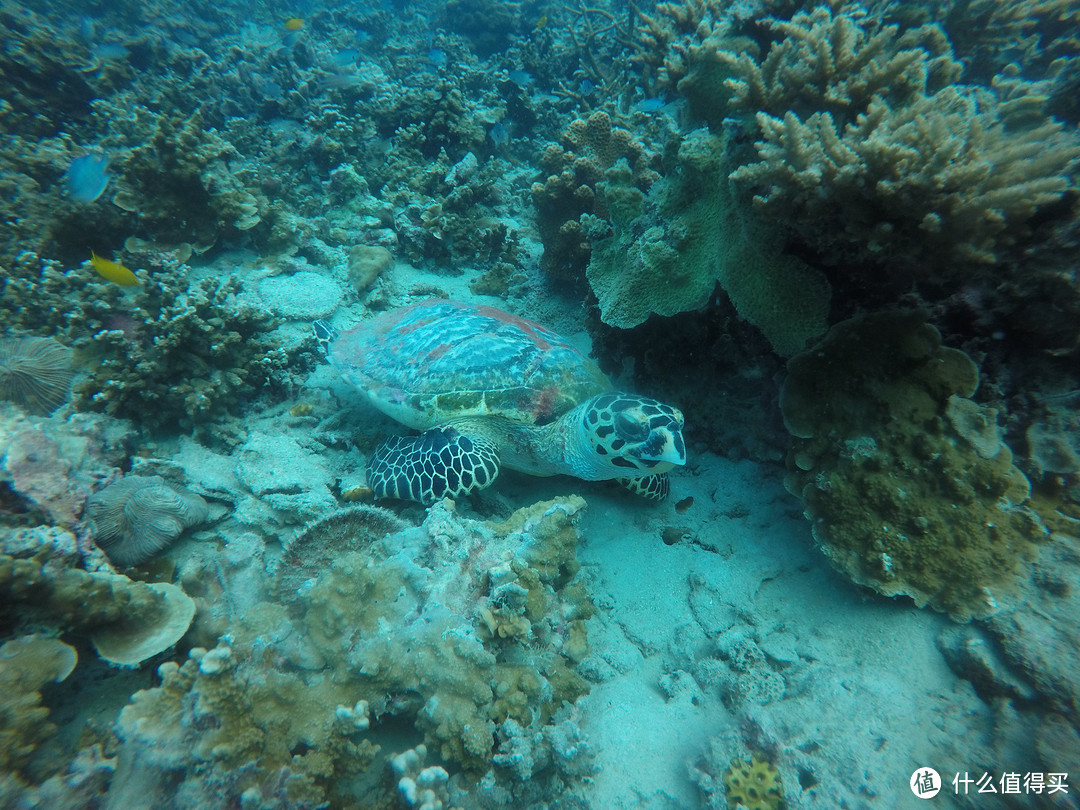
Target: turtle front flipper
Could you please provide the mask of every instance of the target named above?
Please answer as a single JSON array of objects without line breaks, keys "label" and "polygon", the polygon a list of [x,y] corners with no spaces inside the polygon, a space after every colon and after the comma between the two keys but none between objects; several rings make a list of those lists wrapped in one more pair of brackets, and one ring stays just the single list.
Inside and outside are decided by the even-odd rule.
[{"label": "turtle front flipper", "polygon": [[497,478],[500,465],[499,454],[494,444],[483,438],[466,436],[451,427],[434,428],[417,436],[398,436],[388,439],[378,446],[371,457],[368,469],[368,484],[377,498],[396,498],[430,504],[444,497],[457,497],[488,486]]},{"label": "turtle front flipper", "polygon": [[657,501],[665,499],[669,493],[670,486],[667,473],[660,473],[641,477],[616,479],[618,483],[630,491],[640,496]]}]

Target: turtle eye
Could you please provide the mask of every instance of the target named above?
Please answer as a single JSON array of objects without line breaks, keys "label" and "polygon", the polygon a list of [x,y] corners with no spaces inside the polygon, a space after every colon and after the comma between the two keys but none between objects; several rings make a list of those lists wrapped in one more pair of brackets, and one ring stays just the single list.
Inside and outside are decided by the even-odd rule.
[{"label": "turtle eye", "polygon": [[650,431],[648,421],[636,412],[621,411],[615,415],[614,424],[618,436],[628,442],[642,442],[649,436]]}]

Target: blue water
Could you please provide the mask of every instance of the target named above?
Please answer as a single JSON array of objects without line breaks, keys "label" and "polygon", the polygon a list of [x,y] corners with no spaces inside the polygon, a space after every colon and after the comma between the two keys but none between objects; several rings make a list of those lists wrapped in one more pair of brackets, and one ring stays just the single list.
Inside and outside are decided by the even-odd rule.
[{"label": "blue water", "polygon": [[[0,236],[0,801],[0,808],[755,808],[1080,808],[1080,130],[1080,16],[1075,3],[923,2],[504,3],[493,0],[281,4],[4,4],[3,231]],[[93,254],[139,272],[140,285],[120,288],[88,263]],[[434,297],[462,306],[406,309]],[[449,321],[407,319],[431,309]]]}]

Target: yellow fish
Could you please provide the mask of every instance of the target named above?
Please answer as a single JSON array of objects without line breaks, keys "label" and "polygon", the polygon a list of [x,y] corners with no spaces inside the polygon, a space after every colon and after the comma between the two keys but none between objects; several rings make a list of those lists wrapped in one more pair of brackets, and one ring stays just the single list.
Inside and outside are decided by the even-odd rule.
[{"label": "yellow fish", "polygon": [[100,276],[111,282],[124,286],[132,286],[141,283],[132,271],[120,263],[104,259],[98,256],[92,251],[90,262]]},{"label": "yellow fish", "polygon": [[543,29],[547,24],[549,19],[547,15],[541,15],[538,19],[536,25],[536,29],[539,30]]},{"label": "yellow fish", "polygon": [[304,26],[304,20],[299,17],[290,17],[284,21],[284,26],[287,31],[298,31]]}]

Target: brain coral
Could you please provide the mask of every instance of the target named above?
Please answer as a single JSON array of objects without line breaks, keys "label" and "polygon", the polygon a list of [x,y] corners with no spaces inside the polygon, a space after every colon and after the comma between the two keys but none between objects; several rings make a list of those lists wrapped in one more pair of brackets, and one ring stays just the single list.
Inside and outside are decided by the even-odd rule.
[{"label": "brain coral", "polygon": [[998,608],[996,594],[1009,592],[1048,533],[1027,502],[1030,487],[1025,477],[1012,463],[1012,453],[1004,445],[989,458],[953,427],[947,415],[951,396],[970,397],[978,385],[977,366],[963,352],[941,346],[941,336],[920,312],[882,312],[838,323],[819,344],[790,360],[780,403],[791,440],[788,488],[801,498],[819,545],[832,563],[855,581],[890,596],[904,594],[962,621],[990,615]]},{"label": "brain coral", "polygon": [[186,529],[204,522],[208,515],[207,505],[200,496],[166,483],[160,476],[127,476],[116,481],[89,498],[86,505],[88,514],[92,521],[95,541],[114,564],[133,565],[147,560],[166,548]]}]

